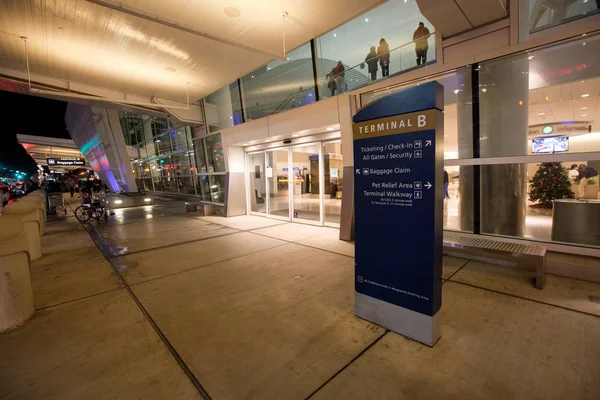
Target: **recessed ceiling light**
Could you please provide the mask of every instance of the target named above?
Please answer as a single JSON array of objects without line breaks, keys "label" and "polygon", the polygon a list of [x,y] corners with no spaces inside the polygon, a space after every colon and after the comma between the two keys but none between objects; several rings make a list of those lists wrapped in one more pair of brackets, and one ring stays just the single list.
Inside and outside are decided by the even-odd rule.
[{"label": "recessed ceiling light", "polygon": [[252,75],[251,78],[254,78],[254,75]]},{"label": "recessed ceiling light", "polygon": [[331,127],[329,127],[328,126],[327,131],[332,131],[335,129]]},{"label": "recessed ceiling light", "polygon": [[588,115],[589,114],[582,114],[582,117],[584,117]]},{"label": "recessed ceiling light", "polygon": [[237,18],[241,16],[241,11],[239,8],[231,6],[228,6],[224,8],[224,13],[228,16],[232,18]]},{"label": "recessed ceiling light", "polygon": [[529,60],[533,60],[535,57],[536,56],[532,55],[528,57]]},{"label": "recessed ceiling light", "polygon": [[172,67],[165,67],[164,69],[169,72],[176,72],[176,69]]},{"label": "recessed ceiling light", "polygon": [[249,144],[248,143],[244,143],[243,146],[248,146]]},{"label": "recessed ceiling light", "polygon": [[456,94],[460,93],[459,92],[459,89],[455,89],[453,92]]},{"label": "recessed ceiling light", "polygon": [[337,37],[337,34],[335,33],[332,35],[335,37]]},{"label": "recessed ceiling light", "polygon": [[589,97],[589,94],[582,94],[581,96],[582,98],[586,98]]},{"label": "recessed ceiling light", "polygon": [[368,18],[365,18],[365,22],[368,22],[369,21]]},{"label": "recessed ceiling light", "polygon": [[288,57],[285,59],[289,61],[289,57]]},{"label": "recessed ceiling light", "polygon": [[481,88],[482,92],[485,92],[483,93],[487,92],[487,88],[482,88],[482,90]]},{"label": "recessed ceiling light", "polygon": [[585,107],[580,108],[583,110],[587,110],[589,108],[587,106]]},{"label": "recessed ceiling light", "polygon": [[294,137],[298,137],[300,135],[296,134],[291,135]]},{"label": "recessed ceiling light", "polygon": [[538,115],[542,116],[546,114],[544,112],[540,112]]},{"label": "recessed ceiling light", "polygon": [[264,140],[267,142],[271,142],[271,140],[267,139],[268,140]]},{"label": "recessed ceiling light", "polygon": [[545,96],[545,100],[548,101],[549,101],[549,97],[547,96]]}]

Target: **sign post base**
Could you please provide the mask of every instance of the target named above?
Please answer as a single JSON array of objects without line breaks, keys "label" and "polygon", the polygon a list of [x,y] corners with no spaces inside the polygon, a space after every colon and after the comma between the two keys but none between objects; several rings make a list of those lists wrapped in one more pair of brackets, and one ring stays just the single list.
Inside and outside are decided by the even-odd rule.
[{"label": "sign post base", "polygon": [[355,315],[370,322],[374,323],[397,333],[415,340],[432,348],[441,336],[441,313],[439,310],[435,315],[430,316],[390,303],[356,292],[355,293]]}]

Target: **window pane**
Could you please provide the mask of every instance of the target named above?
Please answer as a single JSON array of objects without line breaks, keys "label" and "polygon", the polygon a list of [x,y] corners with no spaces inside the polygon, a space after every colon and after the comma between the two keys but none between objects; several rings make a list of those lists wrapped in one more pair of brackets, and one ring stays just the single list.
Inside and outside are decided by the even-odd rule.
[{"label": "window pane", "polygon": [[474,166],[447,166],[444,168],[448,176],[448,183],[447,190],[448,198],[444,200],[444,206],[443,210],[444,220],[444,229],[458,231],[473,232],[474,220],[473,208],[474,202],[473,194],[474,189],[473,180]]},{"label": "window pane", "polygon": [[194,177],[190,176],[183,175],[179,175],[177,176],[179,187],[179,192],[182,194],[186,194],[195,195],[195,190],[193,181]]},{"label": "window pane", "polygon": [[245,108],[245,116],[247,120],[256,119],[315,102],[314,80],[310,42],[288,53],[285,61],[277,60],[270,63],[241,78],[242,84],[242,92]]},{"label": "window pane", "polygon": [[203,140],[194,140],[194,153],[196,161],[196,168],[198,172],[202,173],[206,173],[207,169],[205,153],[204,142]]},{"label": "window pane", "polygon": [[[328,97],[365,86],[372,80],[384,78],[435,61],[435,43],[433,26],[423,17],[415,1],[391,0],[316,39],[317,51],[317,71],[319,86],[319,94],[321,98]],[[338,62],[343,65],[344,71],[342,76]],[[413,37],[421,39],[414,44]],[[420,22],[424,23],[422,27],[418,26]]]},{"label": "window pane", "polygon": [[[453,72],[426,79],[429,81],[435,80],[444,87],[444,159],[458,159],[473,158],[473,132],[472,107],[471,67],[466,67]],[[424,80],[406,85],[389,87],[385,89],[366,93],[361,95],[361,101],[363,106],[392,93],[426,82]],[[483,86],[481,90],[488,90]]]},{"label": "window pane", "polygon": [[[600,214],[597,209],[600,205],[596,200],[599,196],[598,179],[597,172],[600,167],[600,161],[582,159],[578,161],[517,164],[482,165],[481,198],[482,233],[531,239],[531,240],[564,242],[600,246],[600,237],[597,219]],[[576,200],[576,198],[592,200],[591,202]]]},{"label": "window pane", "polygon": [[208,172],[225,172],[225,168],[223,147],[220,133],[215,135],[209,136],[204,139],[205,144],[206,148]]},{"label": "window pane", "polygon": [[209,175],[210,193],[210,199],[209,201],[217,203],[224,203],[225,197],[225,183],[226,175]]},{"label": "window pane", "polygon": [[550,1],[522,0],[519,2],[520,12],[520,41],[528,40],[529,34],[566,23],[577,19],[596,14],[600,5],[599,1],[585,0],[576,1],[570,0],[558,0]]},{"label": "window pane", "polygon": [[[482,63],[480,67],[480,83],[487,92],[481,93],[480,106],[481,126],[481,157],[524,156],[534,153],[576,153],[600,150],[600,136],[596,110],[599,93],[597,88],[600,83],[600,64],[598,59],[600,52],[600,41],[598,35],[549,48]],[[543,137],[563,137],[563,145],[555,148],[543,147]]]},{"label": "window pane", "polygon": [[202,201],[210,201],[210,184],[207,175],[200,175],[198,176],[197,177],[197,185],[196,194],[201,197]]},{"label": "window pane", "polygon": [[343,161],[341,145],[341,141],[334,142],[328,142],[323,144],[322,152],[323,158],[325,187],[324,212],[325,223],[340,224],[342,195],[343,187]]},{"label": "window pane", "polygon": [[239,87],[237,81],[215,92],[204,99],[204,105],[207,123],[210,132],[213,132],[242,123],[242,117],[240,100]]}]

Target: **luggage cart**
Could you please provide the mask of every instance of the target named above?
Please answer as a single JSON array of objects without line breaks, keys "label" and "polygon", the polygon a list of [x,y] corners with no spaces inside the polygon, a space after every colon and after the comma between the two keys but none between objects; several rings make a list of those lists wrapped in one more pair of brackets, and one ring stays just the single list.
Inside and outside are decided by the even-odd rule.
[{"label": "luggage cart", "polygon": [[55,192],[53,193],[49,193],[48,196],[49,210],[48,208],[49,213],[56,213],[63,212],[66,216],[67,210],[64,204],[63,192]]}]

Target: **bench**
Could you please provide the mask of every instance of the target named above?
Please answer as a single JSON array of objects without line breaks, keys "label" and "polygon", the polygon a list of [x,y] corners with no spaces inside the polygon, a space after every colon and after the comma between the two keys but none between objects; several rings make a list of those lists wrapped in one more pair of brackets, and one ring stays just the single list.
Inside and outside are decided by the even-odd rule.
[{"label": "bench", "polygon": [[545,284],[546,276],[546,248],[538,246],[518,244],[503,241],[499,241],[482,238],[477,238],[452,232],[444,232],[443,247],[444,245],[444,255],[455,256],[474,260],[491,261],[499,259],[511,263],[524,266],[528,268],[536,270],[535,283],[536,289],[543,289]]}]

